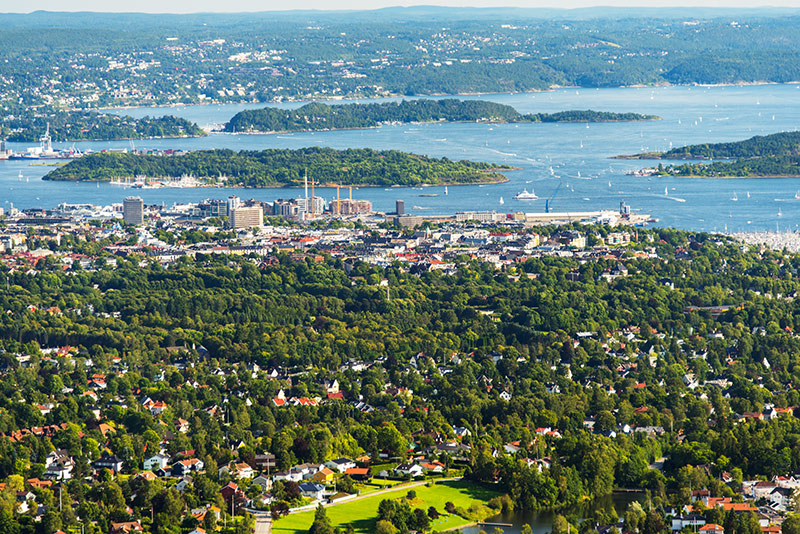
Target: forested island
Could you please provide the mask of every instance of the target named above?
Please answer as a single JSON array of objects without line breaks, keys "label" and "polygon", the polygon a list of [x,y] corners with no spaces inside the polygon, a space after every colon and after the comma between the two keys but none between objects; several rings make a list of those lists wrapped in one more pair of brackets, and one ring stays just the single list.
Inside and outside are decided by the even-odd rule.
[{"label": "forested island", "polygon": [[449,122],[525,123],[534,122],[600,122],[657,120],[661,117],[633,113],[619,113],[588,110],[575,110],[552,113],[521,114],[511,106],[482,100],[434,99],[416,99],[397,102],[361,103],[335,105],[313,102],[296,109],[284,109],[272,107],[240,111],[222,128],[226,132],[279,132],[369,128],[389,123],[434,122],[440,121]]},{"label": "forested island", "polygon": [[136,118],[129,116],[84,111],[59,112],[55,111],[34,116],[25,115],[6,117],[0,125],[8,133],[7,140],[18,142],[36,142],[48,130],[53,141],[80,141],[194,137],[207,135],[198,125],[185,119],[169,115],[160,117],[150,117]]},{"label": "forested island", "polygon": [[189,175],[217,184],[256,187],[266,187],[302,185],[305,174],[321,183],[335,183],[345,185],[397,185],[494,183],[506,179],[495,170],[511,170],[510,166],[463,160],[454,162],[446,158],[440,159],[392,150],[353,149],[339,150],[329,148],[311,147],[300,149],[269,149],[261,151],[235,151],[223,149],[190,152],[173,155],[161,155],[103,152],[86,155],[48,173],[43,179],[69,181],[108,181],[114,178],[144,176],[151,178],[176,178]]},{"label": "forested island", "polygon": [[789,177],[800,176],[800,131],[778,133],[765,136],[755,136],[744,141],[709,144],[690,145],[676,148],[666,152],[646,153],[619,157],[637,159],[686,159],[729,160],[733,161],[715,161],[701,163],[673,165],[658,164],[654,174],[676,176],[718,177]]}]

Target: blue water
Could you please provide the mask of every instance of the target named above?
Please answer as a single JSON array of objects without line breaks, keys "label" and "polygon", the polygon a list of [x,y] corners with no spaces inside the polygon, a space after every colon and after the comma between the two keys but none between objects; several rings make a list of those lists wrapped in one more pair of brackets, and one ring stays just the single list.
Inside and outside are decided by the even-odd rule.
[{"label": "blue water", "polygon": [[[551,532],[556,515],[564,515],[572,524],[579,524],[583,519],[593,517],[595,512],[601,510],[606,514],[623,518],[628,507],[633,501],[643,502],[645,498],[644,493],[614,493],[581,504],[556,511],[548,510],[523,511],[519,510],[489,518],[486,522],[511,526],[501,526],[505,534],[519,534],[522,528],[526,524],[530,525],[535,534],[547,534]],[[461,530],[461,534],[477,534],[482,530],[489,532],[494,531],[495,525],[485,525],[468,527]]]},{"label": "blue water", "polygon": [[[579,124],[437,124],[386,126],[377,129],[269,135],[213,135],[199,139],[135,141],[136,148],[233,149],[295,148],[318,145],[337,148],[360,147],[403,150],[438,157],[481,160],[514,165],[522,169],[507,173],[509,183],[481,186],[451,186],[446,197],[443,188],[364,188],[354,191],[354,197],[371,200],[376,210],[392,211],[396,199],[404,199],[407,211],[425,215],[448,214],[463,210],[544,211],[544,202],[563,184],[551,204],[553,211],[617,209],[622,199],[634,209],[660,219],[659,225],[695,230],[770,230],[797,229],[800,202],[793,197],[800,188],[800,179],[734,179],[724,180],[630,177],[624,172],[654,164],[646,161],[612,160],[613,155],[666,149],[692,143],[729,141],[795,129],[800,120],[800,85],[767,85],[738,87],[674,87],[606,89],[565,89],[543,93],[486,95],[473,97],[509,104],[523,112],[548,112],[571,109],[639,112],[664,117],[661,121],[630,123]],[[0,207],[53,207],[61,202],[107,204],[120,201],[131,192],[109,184],[53,183],[39,180],[49,169],[20,161],[0,161]],[[284,189],[159,189],[135,191],[148,203],[172,203],[224,197],[232,194],[266,201],[294,196],[298,192]],[[118,111],[137,116],[175,114],[202,124],[223,123],[241,109],[262,106],[250,104],[170,107]],[[75,142],[81,148],[130,147],[130,142]],[[524,188],[534,189],[540,200],[523,202],[512,198]],[[335,189],[318,189],[320,195],[335,198]],[[26,144],[11,144],[14,149],[23,149]],[[440,197],[419,197],[436,192]],[[281,106],[294,107],[302,104],[294,103]]]}]

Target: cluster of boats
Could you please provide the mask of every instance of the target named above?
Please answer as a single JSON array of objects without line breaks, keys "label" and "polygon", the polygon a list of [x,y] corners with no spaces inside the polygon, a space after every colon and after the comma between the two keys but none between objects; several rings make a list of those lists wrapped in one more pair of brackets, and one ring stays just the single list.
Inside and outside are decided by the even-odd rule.
[{"label": "cluster of boats", "polygon": [[5,142],[0,142],[0,160],[29,160],[52,159],[73,159],[81,157],[83,153],[74,147],[66,150],[55,150],[52,146],[52,140],[49,131],[49,123],[45,134],[41,137],[39,146],[27,148],[25,152],[16,152],[6,148]]}]

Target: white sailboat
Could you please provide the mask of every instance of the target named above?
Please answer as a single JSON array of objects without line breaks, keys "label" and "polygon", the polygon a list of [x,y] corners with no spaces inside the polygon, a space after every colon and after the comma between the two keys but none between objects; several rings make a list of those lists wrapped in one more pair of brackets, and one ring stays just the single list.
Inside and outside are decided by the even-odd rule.
[{"label": "white sailboat", "polygon": [[795,195],[795,199],[800,200],[800,190],[798,190]]},{"label": "white sailboat", "polygon": [[449,187],[445,186],[444,193],[446,196],[450,193],[448,193],[448,188]]},{"label": "white sailboat", "polygon": [[737,192],[734,192],[731,198],[731,201],[738,201],[738,197],[736,193]]},{"label": "white sailboat", "polygon": [[750,196],[749,190],[746,194],[746,195],[749,200]]},{"label": "white sailboat", "polygon": [[500,205],[504,204],[504,200],[502,196],[501,196],[499,200],[499,204],[502,204]]},{"label": "white sailboat", "polygon": [[665,187],[664,195],[667,196],[668,196],[668,189],[669,188]]}]

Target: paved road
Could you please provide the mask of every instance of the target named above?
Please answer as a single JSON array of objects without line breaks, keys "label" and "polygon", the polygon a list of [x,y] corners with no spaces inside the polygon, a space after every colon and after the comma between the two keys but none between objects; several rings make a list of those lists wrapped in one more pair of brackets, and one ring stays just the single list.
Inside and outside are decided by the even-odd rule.
[{"label": "paved road", "polygon": [[255,527],[255,534],[271,534],[272,528],[272,520],[270,514],[267,512],[259,512],[251,510],[251,512],[254,516],[256,520]]}]

